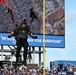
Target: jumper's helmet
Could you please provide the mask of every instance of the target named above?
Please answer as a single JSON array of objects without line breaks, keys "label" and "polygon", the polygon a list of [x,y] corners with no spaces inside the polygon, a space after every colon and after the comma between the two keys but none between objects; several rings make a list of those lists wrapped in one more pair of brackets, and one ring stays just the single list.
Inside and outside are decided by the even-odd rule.
[{"label": "jumper's helmet", "polygon": [[21,24],[22,26],[22,24],[26,24],[27,26],[26,19],[24,19]]}]

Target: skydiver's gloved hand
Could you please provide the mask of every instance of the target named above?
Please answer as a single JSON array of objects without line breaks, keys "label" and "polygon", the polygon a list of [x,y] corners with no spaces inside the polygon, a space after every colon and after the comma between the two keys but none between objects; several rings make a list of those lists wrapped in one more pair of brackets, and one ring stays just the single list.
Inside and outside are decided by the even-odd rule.
[{"label": "skydiver's gloved hand", "polygon": [[39,37],[35,36],[32,36],[32,38],[37,39]]},{"label": "skydiver's gloved hand", "polygon": [[8,38],[11,38],[13,36],[9,35],[8,34]]}]

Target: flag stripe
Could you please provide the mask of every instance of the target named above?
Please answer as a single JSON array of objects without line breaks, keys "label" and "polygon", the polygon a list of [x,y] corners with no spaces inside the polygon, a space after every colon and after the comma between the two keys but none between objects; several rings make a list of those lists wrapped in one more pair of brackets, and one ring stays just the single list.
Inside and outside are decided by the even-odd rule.
[{"label": "flag stripe", "polygon": [[0,0],[0,4],[4,4],[4,0]]}]

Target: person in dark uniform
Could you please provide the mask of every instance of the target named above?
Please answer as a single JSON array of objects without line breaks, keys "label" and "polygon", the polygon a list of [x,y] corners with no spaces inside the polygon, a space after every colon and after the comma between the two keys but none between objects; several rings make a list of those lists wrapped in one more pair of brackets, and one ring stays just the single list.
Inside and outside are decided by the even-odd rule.
[{"label": "person in dark uniform", "polygon": [[16,63],[19,61],[20,51],[22,47],[24,48],[23,57],[24,61],[23,59],[23,63],[25,66],[27,62],[26,61],[28,48],[28,44],[27,39],[28,39],[28,35],[30,35],[32,38],[37,39],[37,36],[33,36],[33,35],[30,30],[30,27],[26,25],[25,19],[21,24],[21,26],[17,27],[13,32],[12,30],[11,35],[7,36],[10,38],[11,36],[15,36],[17,48],[16,53]]},{"label": "person in dark uniform", "polygon": [[32,18],[31,23],[32,23],[34,19],[38,20],[37,19],[36,13],[32,10],[34,9],[32,7],[30,10],[30,18]]}]

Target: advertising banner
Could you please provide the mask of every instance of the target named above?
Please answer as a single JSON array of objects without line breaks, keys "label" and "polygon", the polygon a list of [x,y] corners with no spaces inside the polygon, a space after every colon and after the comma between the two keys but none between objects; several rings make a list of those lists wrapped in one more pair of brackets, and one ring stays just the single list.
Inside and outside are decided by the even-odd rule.
[{"label": "advertising banner", "polygon": [[[64,48],[64,44],[65,42],[64,41],[64,37],[62,36],[51,36],[49,39],[49,36],[46,36],[46,40],[43,40],[43,36],[41,35],[37,35],[38,37],[38,39],[33,39],[29,36],[28,35],[28,40],[29,46],[33,46],[40,47],[38,46],[42,47],[43,45],[43,41],[47,42],[46,43],[46,47],[59,47]],[[10,38],[8,38],[8,35],[10,34],[6,33],[0,33],[0,45],[16,45],[16,41],[14,37]]]}]

